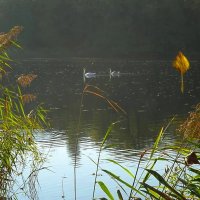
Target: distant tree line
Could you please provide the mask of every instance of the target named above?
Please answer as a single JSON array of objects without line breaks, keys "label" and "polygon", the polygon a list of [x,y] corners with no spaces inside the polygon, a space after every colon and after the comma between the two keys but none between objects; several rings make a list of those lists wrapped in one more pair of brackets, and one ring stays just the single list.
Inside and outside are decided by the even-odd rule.
[{"label": "distant tree line", "polygon": [[179,50],[186,51],[192,54],[198,54],[200,51],[200,0],[16,0],[0,0],[0,31],[6,31],[11,27],[18,24],[24,26],[25,30],[23,36],[23,45],[28,50],[35,52],[49,52],[57,54],[72,56],[121,57],[148,56],[156,55],[159,56],[167,55],[173,55]]}]

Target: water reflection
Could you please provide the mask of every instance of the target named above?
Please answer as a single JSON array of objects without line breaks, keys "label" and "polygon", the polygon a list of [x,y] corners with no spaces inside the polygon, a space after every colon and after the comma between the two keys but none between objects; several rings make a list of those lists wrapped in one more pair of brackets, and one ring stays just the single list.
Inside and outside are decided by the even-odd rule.
[{"label": "water reflection", "polygon": [[[42,148],[49,148],[53,151],[51,161],[55,169],[59,171],[61,178],[66,172],[66,166],[73,169],[77,129],[81,107],[80,132],[77,151],[78,163],[78,168],[82,173],[80,179],[94,172],[96,166],[92,166],[88,156],[95,160],[101,142],[110,124],[116,121],[122,121],[114,127],[107,143],[114,145],[104,150],[102,157],[105,158],[111,157],[128,166],[133,165],[134,161],[138,161],[138,156],[144,149],[148,149],[153,143],[162,126],[165,126],[176,113],[179,116],[184,116],[191,110],[191,106],[198,103],[200,95],[200,83],[198,75],[199,70],[197,62],[191,62],[191,70],[185,75],[185,93],[181,95],[179,81],[179,74],[171,67],[171,63],[166,61],[117,61],[91,60],[53,60],[38,59],[23,61],[18,73],[24,72],[25,69],[38,75],[38,80],[33,82],[31,87],[34,92],[38,94],[38,100],[44,102],[50,111],[48,116],[53,128],[44,133],[38,133],[36,137],[39,144]],[[98,87],[102,89],[108,97],[116,101],[127,113],[127,115],[117,113],[102,99],[92,95],[85,94],[81,106],[81,95],[85,84],[90,84]],[[176,125],[181,122],[181,118],[176,118],[165,136],[165,143],[172,143],[177,140],[174,132]],[[87,71],[96,73],[95,78],[86,78],[84,83],[83,76],[83,68],[87,66]],[[112,76],[110,79],[109,69],[121,72],[119,76]],[[80,199],[88,199],[89,194],[81,193],[86,195],[86,197],[81,196]],[[69,199],[73,195],[68,191]],[[43,195],[41,199],[49,199]],[[73,182],[71,176],[68,181]],[[80,184],[80,191],[84,191]],[[72,185],[67,188],[73,190]],[[88,185],[90,185],[90,180],[88,180]],[[46,185],[50,184],[44,181]],[[104,165],[106,161],[102,161]],[[86,188],[89,191],[93,190]]]},{"label": "water reflection", "polygon": [[[21,70],[24,72],[25,65],[27,72],[33,72],[38,74],[38,80],[33,83],[32,88],[34,92],[38,94],[39,101],[43,101],[51,111],[49,117],[54,130],[66,130],[61,132],[64,137],[60,140],[67,140],[67,147],[73,156],[75,138],[78,121],[80,107],[82,108],[81,127],[82,134],[79,134],[81,138],[86,136],[97,142],[101,141],[108,127],[111,123],[120,119],[124,121],[113,131],[112,138],[121,141],[122,149],[127,148],[142,149],[155,137],[161,127],[175,114],[185,114],[190,110],[192,105],[198,102],[200,86],[198,76],[198,63],[192,62],[192,67],[185,78],[186,86],[186,92],[182,95],[179,90],[179,76],[171,66],[171,62],[161,61],[112,61],[106,62],[103,60],[97,60],[93,59],[92,62],[88,59],[82,60],[56,60],[36,59],[23,61]],[[128,116],[122,116],[114,112],[102,99],[89,95],[84,95],[83,105],[80,105],[81,95],[84,85],[82,78],[83,69],[86,65],[88,71],[95,72],[96,76],[92,79],[86,79],[85,83],[93,85],[98,87],[105,91],[106,95],[117,102],[126,110]],[[121,72],[119,76],[110,78],[110,68],[117,72]]]}]

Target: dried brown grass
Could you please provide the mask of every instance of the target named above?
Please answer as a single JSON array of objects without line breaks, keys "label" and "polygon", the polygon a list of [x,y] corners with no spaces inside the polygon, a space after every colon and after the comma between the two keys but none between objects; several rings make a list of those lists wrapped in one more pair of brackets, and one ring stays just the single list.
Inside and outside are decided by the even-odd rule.
[{"label": "dried brown grass", "polygon": [[120,106],[117,104],[119,103],[117,103],[106,96],[104,91],[97,87],[92,85],[86,85],[83,91],[83,93],[88,93],[98,97],[101,98],[107,102],[112,109],[116,112],[120,112],[126,115],[127,114],[125,110]]},{"label": "dried brown grass", "polygon": [[186,120],[180,127],[179,131],[183,134],[185,138],[193,138],[200,139],[200,102],[195,108],[195,110],[189,114],[189,116]]},{"label": "dried brown grass", "polygon": [[3,49],[9,47],[12,43],[13,40],[16,40],[17,36],[22,32],[23,28],[22,26],[13,26],[15,27],[11,28],[9,32],[5,33],[0,33],[0,48]]},{"label": "dried brown grass", "polygon": [[29,74],[25,75],[23,74],[17,79],[17,83],[23,87],[26,87],[30,85],[33,80],[37,78],[37,75],[33,74]]},{"label": "dried brown grass", "polygon": [[26,94],[22,95],[22,100],[23,104],[29,103],[36,100],[36,96],[32,94]]}]

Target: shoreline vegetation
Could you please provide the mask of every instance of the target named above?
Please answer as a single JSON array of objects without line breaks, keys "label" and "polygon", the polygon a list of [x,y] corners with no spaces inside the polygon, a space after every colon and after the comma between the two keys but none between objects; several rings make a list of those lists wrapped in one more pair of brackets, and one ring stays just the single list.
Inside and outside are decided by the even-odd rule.
[{"label": "shoreline vegetation", "polygon": [[[107,142],[114,126],[121,121],[113,122],[108,129],[99,147],[99,153],[96,160],[91,160],[96,166],[93,189],[91,199],[95,199],[95,192],[98,183],[99,188],[105,193],[106,198],[99,198],[102,199],[116,200],[115,196],[120,200],[135,200],[146,199],[169,200],[175,199],[182,200],[190,199],[191,200],[196,200],[200,198],[200,171],[199,167],[200,151],[200,105],[198,104],[195,109],[189,116],[179,129],[179,134],[182,134],[183,140],[176,144],[165,146],[160,145],[165,138],[165,133],[168,128],[174,119],[173,117],[168,125],[161,129],[152,148],[146,149],[141,153],[136,169],[129,169],[123,166],[115,160],[106,160],[117,166],[133,180],[129,182],[108,169],[103,169],[100,164],[101,156],[101,152],[107,147]],[[7,53],[8,48],[15,47],[22,48],[16,41],[17,37],[22,31],[22,27],[16,25],[7,33],[0,34],[0,61],[1,65],[0,72],[1,76],[0,91],[0,155],[0,199],[4,198],[11,199],[18,199],[17,195],[22,193],[30,199],[38,199],[36,187],[38,173],[46,168],[42,167],[46,159],[38,149],[34,137],[35,132],[44,130],[49,125],[46,119],[46,111],[42,106],[35,103],[37,96],[26,92],[26,87],[30,85],[38,76],[34,74],[24,74],[18,77],[15,84],[10,84],[5,76],[9,72],[13,70],[11,64],[13,61]],[[124,109],[116,102],[106,96],[104,91],[97,87],[92,85],[85,85],[83,89],[80,105],[79,121],[76,132],[76,147],[79,139],[82,105],[85,94],[99,98],[106,102],[115,112],[124,117],[127,115]],[[176,69],[181,73],[181,77],[189,68],[189,62],[183,54],[179,53],[173,62]],[[111,178],[118,186],[115,195],[111,193],[107,184],[102,181],[97,175],[100,171]],[[18,189],[14,188],[17,179],[22,175],[26,165],[30,166],[30,173],[26,180],[24,180]],[[74,176],[74,199],[76,200],[78,192],[76,186],[77,180],[76,161],[77,157],[75,153]],[[158,172],[154,169],[160,162],[163,167],[162,172]],[[177,154],[173,157],[168,155],[166,150],[174,151]],[[150,179],[156,180],[157,185],[152,185]],[[183,94],[183,78],[181,78],[181,90]],[[140,162],[145,158],[148,162]],[[29,163],[27,157],[32,159]],[[62,198],[65,198],[64,192]]]},{"label": "shoreline vegetation", "polygon": [[[38,172],[43,168],[42,165],[45,159],[45,158],[41,153],[38,148],[34,138],[34,133],[43,130],[48,124],[45,119],[46,113],[42,105],[33,103],[32,102],[36,100],[36,95],[29,93],[26,89],[36,77],[36,75],[30,74],[19,76],[15,83],[9,82],[9,77],[14,69],[11,64],[15,62],[8,54],[7,50],[12,48],[22,48],[16,41],[18,35],[22,32],[23,28],[20,26],[14,26],[9,32],[0,34],[0,73],[1,77],[0,84],[0,199],[18,199],[17,195],[22,194],[26,195],[30,199],[37,199],[37,192],[36,188]],[[27,170],[27,166],[29,166],[29,173],[27,177],[23,177],[23,171]]]},{"label": "shoreline vegetation", "polygon": [[[119,188],[113,195],[109,190],[109,185],[108,185],[100,180],[97,182],[109,200],[117,199],[113,197],[117,195],[119,200],[132,199],[138,200],[143,199],[166,199],[164,200],[180,199],[187,200],[185,199],[196,200],[200,198],[200,182],[199,178],[200,170],[199,166],[200,164],[200,143],[199,145],[200,137],[200,103],[195,108],[195,110],[191,112],[185,122],[181,125],[177,131],[177,134],[181,134],[183,138],[182,141],[172,145],[163,146],[161,145],[165,138],[165,132],[176,117],[172,118],[168,125],[164,128],[162,128],[155,141],[152,147],[143,151],[140,156],[138,163],[137,169],[130,169],[123,166],[116,161],[107,159],[110,163],[119,166],[124,173],[124,177],[128,176],[133,179],[133,183],[129,182],[108,169],[101,169],[102,171],[120,184]],[[172,151],[176,152],[175,156],[171,157],[167,152]],[[156,169],[157,165],[162,166],[157,173]],[[147,160],[144,165],[140,163],[143,159]],[[141,171],[141,175],[137,175],[139,167]],[[152,185],[152,178],[157,184]],[[128,187],[130,193],[126,193]],[[107,133],[106,138],[107,140]]]},{"label": "shoreline vegetation", "polygon": [[[107,140],[109,140],[109,136],[115,124],[120,123],[120,121],[111,124],[106,133],[99,148],[99,152],[96,160],[91,160],[96,166],[92,199],[96,199],[95,196],[96,185],[97,183],[107,197],[106,199],[112,200],[116,199],[120,200],[143,199],[163,199],[167,200],[178,199],[186,200],[187,199],[196,200],[200,198],[200,183],[199,176],[200,172],[197,166],[200,164],[199,160],[200,156],[199,154],[200,126],[199,127],[200,119],[200,105],[197,105],[194,111],[190,113],[190,115],[178,131],[184,136],[182,141],[172,145],[168,145],[163,147],[162,143],[165,139],[165,133],[175,118],[174,116],[167,126],[162,128],[161,129],[157,137],[153,146],[143,151],[140,156],[136,170],[134,169],[129,169],[123,166],[115,160],[105,159],[112,164],[119,166],[124,173],[124,177],[120,176],[114,172],[100,166],[101,154],[104,148],[107,148]],[[126,115],[125,111],[114,101],[106,97],[101,89],[90,85],[86,85],[83,90],[81,101],[81,106],[83,103],[85,93],[88,93],[98,98],[105,100],[114,111],[122,115]],[[114,195],[109,189],[110,186],[100,180],[97,175],[100,170],[105,175],[109,176],[119,186]],[[185,56],[181,53],[181,57],[176,57],[173,63],[174,67],[179,71],[184,70],[184,74],[188,69],[189,62]],[[77,192],[76,185],[78,176],[76,172],[76,155],[75,153],[74,176],[74,199],[77,199]],[[127,174],[134,182],[127,182],[124,178]],[[171,151],[175,152],[174,158],[169,155],[166,151]],[[158,173],[156,170],[157,165],[162,166]],[[181,81],[181,91],[183,94],[183,84]],[[152,180],[156,181],[157,185],[152,185]],[[142,164],[144,157],[146,161],[145,164]],[[77,145],[79,137],[77,133],[77,140],[76,145]],[[80,113],[79,124],[81,120],[81,111]]]}]

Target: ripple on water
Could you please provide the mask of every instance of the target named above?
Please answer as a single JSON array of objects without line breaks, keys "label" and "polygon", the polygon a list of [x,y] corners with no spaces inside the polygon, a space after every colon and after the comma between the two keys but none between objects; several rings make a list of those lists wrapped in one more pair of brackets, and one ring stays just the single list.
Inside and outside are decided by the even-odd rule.
[{"label": "ripple on water", "polygon": [[35,134],[36,142],[40,145],[44,147],[54,147],[65,146],[66,144],[67,138],[68,138],[66,134],[66,131],[62,131],[50,130],[49,131],[43,132],[39,132]]}]

